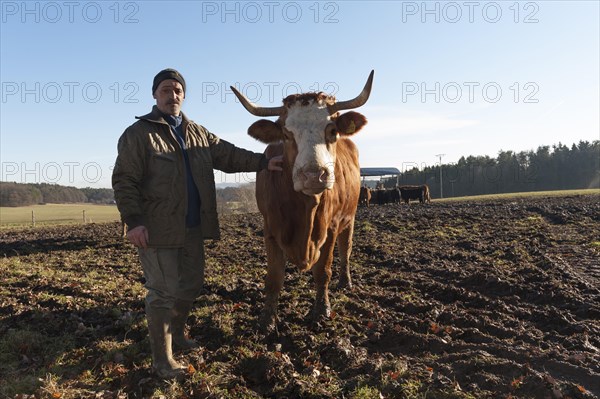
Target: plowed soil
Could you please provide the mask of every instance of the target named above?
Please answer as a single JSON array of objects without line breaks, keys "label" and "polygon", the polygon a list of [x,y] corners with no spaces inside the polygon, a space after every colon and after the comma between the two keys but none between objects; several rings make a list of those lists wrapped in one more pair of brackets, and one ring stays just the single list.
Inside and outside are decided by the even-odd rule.
[{"label": "plowed soil", "polygon": [[[176,384],[156,380],[149,372],[150,357],[143,312],[143,280],[134,248],[119,238],[117,223],[1,231],[0,337],[26,330],[57,350],[47,351],[26,342],[1,360],[13,368],[0,367],[0,385],[32,375],[42,379],[35,389],[25,386],[22,392],[3,391],[4,396],[91,397],[164,397],[391,398],[600,398],[600,198],[596,195],[579,196],[540,197],[402,205],[392,204],[358,209],[352,261],[353,290],[336,290],[337,260],[334,264],[331,295],[332,317],[324,323],[313,325],[306,318],[314,297],[311,273],[300,273],[289,265],[279,307],[278,333],[264,337],[258,330],[258,319],[264,297],[262,290],[266,259],[262,243],[262,217],[258,214],[232,215],[221,218],[222,240],[207,243],[206,292],[198,299],[189,323],[189,333],[203,345],[199,350],[177,354],[177,358],[189,366],[189,376]],[[109,349],[98,342],[114,342]],[[54,376],[53,385],[48,382],[48,373]]]}]

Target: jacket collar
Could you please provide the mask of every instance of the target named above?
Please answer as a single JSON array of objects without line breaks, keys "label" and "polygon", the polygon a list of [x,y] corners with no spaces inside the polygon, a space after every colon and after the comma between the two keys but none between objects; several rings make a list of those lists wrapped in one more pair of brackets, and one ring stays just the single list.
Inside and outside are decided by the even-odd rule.
[{"label": "jacket collar", "polygon": [[[134,118],[139,119],[146,120],[152,122],[166,124],[168,125],[167,121],[164,119],[163,114],[157,107],[158,106],[154,105],[151,112],[145,115],[141,116],[137,116]],[[189,121],[189,120],[183,112],[181,112],[182,120],[182,124],[186,123],[186,125]]]}]

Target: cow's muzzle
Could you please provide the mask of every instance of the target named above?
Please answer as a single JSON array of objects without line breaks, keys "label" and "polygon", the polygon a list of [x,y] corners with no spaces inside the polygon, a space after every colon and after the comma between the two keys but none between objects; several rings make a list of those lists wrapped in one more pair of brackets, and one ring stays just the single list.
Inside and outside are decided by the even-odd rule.
[{"label": "cow's muzzle", "polygon": [[331,189],[335,181],[332,171],[325,167],[319,167],[315,168],[307,168],[301,169],[296,173],[295,186],[296,191],[300,191],[307,195],[316,195],[321,193],[327,189]]}]

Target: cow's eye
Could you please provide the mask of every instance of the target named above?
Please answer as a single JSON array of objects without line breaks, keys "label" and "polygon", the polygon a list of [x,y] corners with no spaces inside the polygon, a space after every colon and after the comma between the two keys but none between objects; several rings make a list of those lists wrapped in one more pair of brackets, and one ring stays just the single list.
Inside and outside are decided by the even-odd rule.
[{"label": "cow's eye", "polygon": [[326,131],[326,137],[329,142],[334,142],[336,141],[338,136],[337,132],[337,128],[335,124],[331,124],[327,126]]},{"label": "cow's eye", "polygon": [[287,131],[284,131],[283,136],[284,136],[284,140],[288,141],[293,140],[293,134]]}]

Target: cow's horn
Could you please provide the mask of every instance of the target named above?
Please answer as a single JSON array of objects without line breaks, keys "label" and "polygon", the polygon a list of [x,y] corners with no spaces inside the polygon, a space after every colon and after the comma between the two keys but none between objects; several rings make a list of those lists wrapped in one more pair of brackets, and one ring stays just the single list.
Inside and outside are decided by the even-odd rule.
[{"label": "cow's horn", "polygon": [[374,70],[372,70],[362,91],[358,96],[351,100],[337,102],[330,107],[331,114],[338,111],[350,109],[357,108],[365,104],[369,97],[371,91],[374,74]]},{"label": "cow's horn", "polygon": [[258,106],[249,101],[247,98],[234,87],[230,85],[230,87],[236,96],[240,101],[247,111],[256,116],[263,117],[276,116],[280,115],[284,108],[283,106],[275,107],[264,107]]}]

